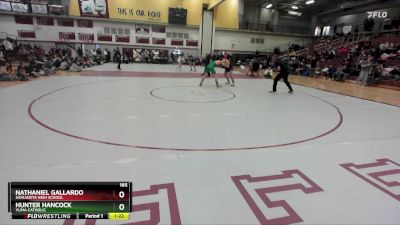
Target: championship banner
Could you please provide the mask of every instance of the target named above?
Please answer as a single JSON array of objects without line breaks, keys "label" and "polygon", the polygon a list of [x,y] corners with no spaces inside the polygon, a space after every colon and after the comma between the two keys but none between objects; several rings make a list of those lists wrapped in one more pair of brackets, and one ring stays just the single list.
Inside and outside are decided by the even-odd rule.
[{"label": "championship banner", "polygon": [[150,27],[146,25],[135,25],[135,33],[138,34],[145,35],[149,35],[150,31]]},{"label": "championship banner", "polygon": [[79,6],[80,16],[87,17],[109,18],[108,7],[107,0],[78,0]]}]

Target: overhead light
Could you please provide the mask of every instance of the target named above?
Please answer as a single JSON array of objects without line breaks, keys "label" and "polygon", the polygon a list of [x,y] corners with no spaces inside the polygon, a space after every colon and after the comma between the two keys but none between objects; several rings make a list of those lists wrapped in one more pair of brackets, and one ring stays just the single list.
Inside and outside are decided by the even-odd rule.
[{"label": "overhead light", "polygon": [[267,9],[272,7],[272,4],[268,4],[266,7]]},{"label": "overhead light", "polygon": [[288,11],[288,14],[291,15],[301,16],[303,14],[300,12],[292,11]]},{"label": "overhead light", "polygon": [[298,6],[292,5],[292,9],[298,9]]},{"label": "overhead light", "polygon": [[47,5],[50,7],[61,8],[65,7],[62,5]]},{"label": "overhead light", "polygon": [[312,0],[308,0],[308,2],[307,0],[305,4],[312,4],[316,1]]}]

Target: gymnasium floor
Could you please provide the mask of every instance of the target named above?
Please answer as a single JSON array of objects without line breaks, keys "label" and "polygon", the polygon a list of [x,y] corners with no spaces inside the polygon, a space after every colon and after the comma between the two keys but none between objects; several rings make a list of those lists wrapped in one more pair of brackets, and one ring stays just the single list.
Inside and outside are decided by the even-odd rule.
[{"label": "gymnasium floor", "polygon": [[[130,224],[147,221],[151,224],[400,224],[400,107],[355,98],[302,86],[294,85],[295,93],[291,96],[282,82],[278,85],[278,94],[268,94],[273,81],[264,79],[248,79],[236,73],[236,87],[226,86],[216,90],[213,79],[208,79],[202,88],[198,87],[200,73],[191,73],[184,67],[185,72],[176,73],[173,65],[122,65],[123,71],[116,71],[114,64],[106,64],[81,73],[80,76],[58,76],[0,89],[0,201],[0,224]],[[31,221],[11,220],[7,210],[7,184],[11,181],[132,181],[134,189],[133,205],[144,206],[148,203],[157,203],[152,209],[132,212],[130,222],[89,221]],[[226,81],[220,78],[222,85]]]}]

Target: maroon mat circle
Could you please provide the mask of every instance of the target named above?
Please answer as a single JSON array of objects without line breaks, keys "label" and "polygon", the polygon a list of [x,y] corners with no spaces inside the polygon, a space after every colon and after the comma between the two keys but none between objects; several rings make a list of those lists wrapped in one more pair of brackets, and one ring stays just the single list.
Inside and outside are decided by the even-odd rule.
[{"label": "maroon mat circle", "polygon": [[73,138],[85,141],[115,146],[134,148],[140,149],[157,150],[184,151],[223,151],[244,150],[265,149],[269,148],[280,147],[298,144],[318,139],[323,137],[335,131],[342,125],[343,121],[343,115],[339,108],[335,105],[323,99],[313,95],[305,94],[310,97],[317,99],[329,105],[334,108],[339,116],[339,118],[335,126],[324,132],[315,136],[304,139],[291,141],[291,142],[260,146],[239,147],[227,148],[180,148],[166,147],[146,146],[127,144],[107,141],[86,137],[81,136],[66,132],[50,126],[45,123],[47,122],[39,120],[33,113],[32,109],[36,103],[45,97],[55,93],[69,88],[91,84],[98,83],[100,82],[88,82],[90,83],[77,84],[68,86],[46,93],[32,101],[29,105],[28,109],[28,113],[31,119],[41,126],[49,130],[62,135]]}]

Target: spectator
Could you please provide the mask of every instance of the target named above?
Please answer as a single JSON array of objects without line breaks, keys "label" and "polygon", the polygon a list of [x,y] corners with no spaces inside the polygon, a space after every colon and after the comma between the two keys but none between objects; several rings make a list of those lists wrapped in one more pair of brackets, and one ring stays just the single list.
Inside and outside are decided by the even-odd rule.
[{"label": "spectator", "polygon": [[1,68],[0,75],[0,81],[9,81],[18,80],[18,77],[17,77],[15,72],[10,63],[6,63],[6,65]]},{"label": "spectator", "polygon": [[9,38],[6,39],[2,42],[4,43],[2,43],[6,51],[13,51],[14,49],[13,45]]},{"label": "spectator", "polygon": [[336,55],[335,51],[332,49],[330,49],[328,50],[327,59],[333,59]]},{"label": "spectator", "polygon": [[21,60],[18,66],[17,65],[17,70],[16,74],[19,80],[24,81],[28,81],[29,79],[27,77],[26,71],[22,61]]},{"label": "spectator", "polygon": [[323,71],[325,74],[325,79],[327,79],[331,80],[336,71],[336,69],[332,64],[328,67],[323,69]]},{"label": "spectator", "polygon": [[342,55],[345,55],[343,56],[347,55],[348,51],[348,50],[347,46],[343,46],[340,51]]},{"label": "spectator", "polygon": [[108,62],[106,63],[110,62],[110,57],[111,59],[110,54],[111,54],[107,48],[104,50],[105,61]]},{"label": "spectator", "polygon": [[99,57],[101,57],[102,52],[100,48],[97,48],[96,51],[96,55]]},{"label": "spectator", "polygon": [[371,51],[371,54],[373,58],[374,63],[375,62],[377,62],[377,60],[378,60],[380,56],[380,52],[379,48],[374,47]]},{"label": "spectator", "polygon": [[126,52],[123,56],[123,61],[122,59],[123,63],[128,64],[129,64],[129,58],[127,54]]},{"label": "spectator", "polygon": [[271,66],[267,66],[269,67],[264,71],[264,77],[267,79],[272,79],[273,70],[272,70]]},{"label": "spectator", "polygon": [[371,80],[376,81],[381,79],[384,68],[382,64],[380,63],[374,63],[374,66],[373,64],[371,71],[372,77],[373,79]]},{"label": "spectator", "polygon": [[358,45],[356,44],[355,43],[351,49],[351,53],[353,54],[357,54]]},{"label": "spectator", "polygon": [[60,66],[59,67],[60,70],[68,70],[70,66],[66,59],[63,59],[61,62]]},{"label": "spectator", "polygon": [[360,62],[361,70],[358,78],[357,81],[358,84],[367,85],[368,77],[371,69],[372,63],[371,65],[372,57],[370,57],[364,56]]},{"label": "spectator", "polygon": [[253,77],[257,77],[261,76],[259,74],[260,64],[256,58],[253,58],[250,63],[250,69],[247,74],[249,76]]},{"label": "spectator", "polygon": [[293,48],[290,53],[290,56],[291,60],[295,60],[297,55],[296,56],[296,52]]},{"label": "spectator", "polygon": [[62,60],[60,56],[58,55],[57,54],[53,60],[53,63],[54,67],[59,68],[61,66]]},{"label": "spectator", "polygon": [[83,69],[79,66],[78,65],[76,59],[73,63],[72,61],[71,67],[70,65],[69,70],[72,72],[79,72]]},{"label": "spectator", "polygon": [[177,65],[176,70],[178,71],[182,71],[183,56],[181,55],[180,54],[177,60]]},{"label": "spectator", "polygon": [[121,67],[120,66],[122,61],[121,56],[122,58],[121,53],[118,47],[115,49],[114,56],[114,57],[116,61],[118,64],[117,69],[120,70],[121,70]]},{"label": "spectator", "polygon": [[334,76],[334,80],[339,81],[344,81],[346,78],[344,70],[345,70],[345,66],[341,65],[339,65],[335,72]]},{"label": "spectator", "polygon": [[36,72],[37,65],[34,59],[31,59],[29,62],[28,66],[25,68],[26,74],[34,77],[38,77],[38,74]]},{"label": "spectator", "polygon": [[[176,63],[175,62],[175,56],[173,52],[172,51],[170,55],[171,63],[172,64]],[[207,65],[208,65],[208,64],[207,63]]]},{"label": "spectator", "polygon": [[48,56],[47,59],[48,60],[44,62],[43,67],[43,68],[45,75],[51,75],[55,73],[55,69],[56,69],[53,65],[52,60],[50,56]]},{"label": "spectator", "polygon": [[2,51],[0,49],[0,64],[2,64],[6,61],[4,55]]},{"label": "spectator", "polygon": [[78,46],[77,53],[79,57],[83,57],[83,50],[79,47]]},{"label": "spectator", "polygon": [[311,68],[311,64],[306,63],[308,62],[303,62],[303,75],[309,77],[309,76],[313,76],[313,70]]}]

